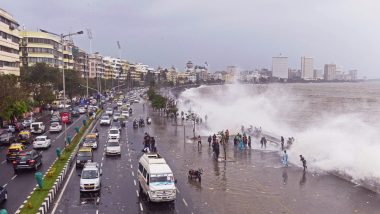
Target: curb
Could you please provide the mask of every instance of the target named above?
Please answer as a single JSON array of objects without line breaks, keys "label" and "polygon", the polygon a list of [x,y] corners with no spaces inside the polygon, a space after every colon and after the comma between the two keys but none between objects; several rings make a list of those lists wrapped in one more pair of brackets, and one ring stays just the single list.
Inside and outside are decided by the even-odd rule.
[{"label": "curb", "polygon": [[[85,136],[94,126],[98,120],[99,117],[96,117],[96,119],[92,121],[92,123],[85,132],[84,132],[82,137],[72,153],[66,162],[65,166],[60,174],[54,183],[53,187],[49,190],[48,196],[46,197],[38,210],[37,214],[43,214],[48,213],[49,210],[51,206],[54,202],[54,200],[56,196],[59,192],[61,187],[61,184],[65,181],[67,172],[70,168],[71,170],[72,163],[77,152],[80,144],[80,142]],[[25,200],[15,213],[15,214],[19,214],[21,213],[21,209],[26,205],[27,200]],[[44,178],[50,170],[51,168],[58,159],[57,157],[45,173],[43,177]],[[38,185],[36,185],[31,192],[27,198],[28,199],[38,187]],[[74,138],[77,134],[76,134],[72,137]]]}]

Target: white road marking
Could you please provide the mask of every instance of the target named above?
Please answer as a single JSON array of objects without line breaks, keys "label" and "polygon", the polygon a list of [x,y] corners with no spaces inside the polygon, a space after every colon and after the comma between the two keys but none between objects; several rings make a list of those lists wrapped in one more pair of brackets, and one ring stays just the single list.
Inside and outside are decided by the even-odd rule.
[{"label": "white road marking", "polygon": [[101,163],[101,169],[103,164],[104,163]]},{"label": "white road marking", "polygon": [[133,168],[132,163],[130,167],[131,167],[131,170]]},{"label": "white road marking", "polygon": [[184,198],[183,197],[183,202],[187,208],[188,205]]},{"label": "white road marking", "polygon": [[180,192],[178,188],[177,187],[176,189],[179,194]]},{"label": "white road marking", "polygon": [[51,213],[54,214],[55,214],[55,212],[57,208],[60,203],[60,201],[64,193],[68,183],[69,183],[71,176],[72,178],[73,173],[76,168],[77,167],[72,167],[72,169],[63,187],[55,204],[54,205],[53,209]]},{"label": "white road marking", "polygon": [[12,180],[14,180],[17,176],[18,175],[14,175],[11,179]]},{"label": "white road marking", "polygon": [[132,176],[134,176],[134,172],[132,170],[131,174],[132,172]]},{"label": "white road marking", "polygon": [[136,191],[137,197],[139,197],[139,193],[137,189]]},{"label": "white road marking", "polygon": [[2,186],[4,188],[9,184],[7,183]]},{"label": "white road marking", "polygon": [[142,203],[140,201],[140,209],[142,213],[143,210]]},{"label": "white road marking", "polygon": [[136,187],[136,180],[134,178],[134,184]]},{"label": "white road marking", "polygon": [[96,210],[96,214],[98,214],[98,210]]},{"label": "white road marking", "polygon": [[6,160],[5,160],[0,163],[2,164],[6,163]]},{"label": "white road marking", "polygon": [[102,157],[102,162],[104,159],[104,157]]}]

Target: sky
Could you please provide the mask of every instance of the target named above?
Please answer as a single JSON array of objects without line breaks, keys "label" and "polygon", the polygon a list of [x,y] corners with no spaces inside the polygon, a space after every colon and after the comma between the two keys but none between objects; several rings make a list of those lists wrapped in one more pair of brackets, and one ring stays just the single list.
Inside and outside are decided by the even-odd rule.
[{"label": "sky", "polygon": [[[321,0],[315,1],[301,0],[151,0],[11,0],[1,0],[0,7],[11,13],[18,22],[28,30],[45,29],[59,34],[91,29],[93,37],[91,49],[105,55],[120,57],[116,42],[121,41],[121,56],[132,62],[140,62],[155,67],[167,67],[174,66],[182,70],[189,59],[196,64],[203,65],[206,61],[212,71],[225,69],[229,65],[234,65],[242,69],[271,68],[272,58],[281,54],[289,57],[289,68],[300,68],[301,56],[314,57],[314,68],[323,69],[324,64],[335,63],[344,70],[357,69],[360,77],[380,78],[380,0]],[[89,52],[89,40],[85,34],[74,37],[75,44]]]}]

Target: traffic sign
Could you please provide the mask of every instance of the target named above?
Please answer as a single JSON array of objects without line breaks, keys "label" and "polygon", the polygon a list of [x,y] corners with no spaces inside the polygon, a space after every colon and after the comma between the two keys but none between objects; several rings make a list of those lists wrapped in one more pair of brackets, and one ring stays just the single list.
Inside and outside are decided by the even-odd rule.
[{"label": "traffic sign", "polygon": [[65,124],[69,123],[69,116],[70,116],[69,112],[61,112],[61,119],[62,123],[67,123]]}]

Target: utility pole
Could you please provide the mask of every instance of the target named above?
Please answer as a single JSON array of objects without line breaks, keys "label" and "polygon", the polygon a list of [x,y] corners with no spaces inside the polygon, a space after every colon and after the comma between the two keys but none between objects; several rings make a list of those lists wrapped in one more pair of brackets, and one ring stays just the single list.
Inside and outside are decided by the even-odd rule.
[{"label": "utility pole", "polygon": [[88,85],[90,72],[90,57],[92,53],[92,33],[91,29],[87,29],[87,34],[89,41],[89,58],[88,62],[89,64],[88,69],[89,69],[88,71],[86,83],[87,87],[86,87],[87,89],[86,100],[88,99],[89,95]]},{"label": "utility pole", "polygon": [[121,56],[121,46],[119,41],[117,41],[117,44],[119,52],[120,67],[118,78],[118,84],[117,82],[118,86],[118,91],[120,91],[119,84],[121,74],[122,68],[121,69],[122,65],[121,61],[122,63]]}]

